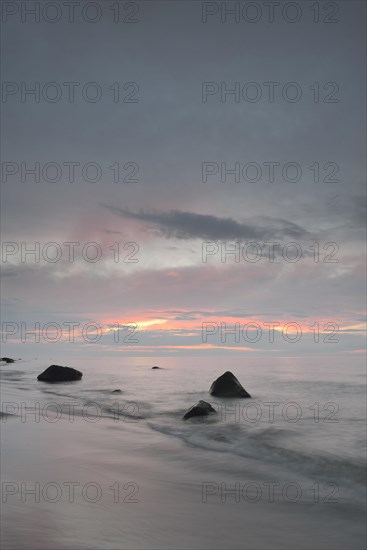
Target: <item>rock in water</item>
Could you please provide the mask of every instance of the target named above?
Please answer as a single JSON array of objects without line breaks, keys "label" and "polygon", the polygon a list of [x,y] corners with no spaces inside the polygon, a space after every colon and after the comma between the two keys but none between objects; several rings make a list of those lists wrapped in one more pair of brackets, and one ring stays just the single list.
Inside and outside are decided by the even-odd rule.
[{"label": "rock in water", "polygon": [[205,416],[211,413],[215,413],[216,412],[214,408],[208,403],[202,400],[201,399],[198,403],[190,408],[183,417],[184,421],[192,417],[199,416]]},{"label": "rock in water", "polygon": [[120,389],[116,389],[111,392],[113,393],[122,393]]},{"label": "rock in water", "polygon": [[15,361],[14,359],[6,357],[2,357],[0,360],[5,362],[8,363],[14,363]]},{"label": "rock in water", "polygon": [[160,371],[160,367],[158,366],[154,366],[153,365],[152,370],[157,369],[159,369]]},{"label": "rock in water", "polygon": [[75,369],[68,367],[56,365],[52,365],[37,377],[38,380],[52,383],[55,382],[60,382],[80,380],[83,374],[79,371]]},{"label": "rock in water", "polygon": [[228,371],[214,381],[209,391],[211,395],[222,397],[234,397],[251,398],[251,396],[242,386],[236,377],[229,371]]}]

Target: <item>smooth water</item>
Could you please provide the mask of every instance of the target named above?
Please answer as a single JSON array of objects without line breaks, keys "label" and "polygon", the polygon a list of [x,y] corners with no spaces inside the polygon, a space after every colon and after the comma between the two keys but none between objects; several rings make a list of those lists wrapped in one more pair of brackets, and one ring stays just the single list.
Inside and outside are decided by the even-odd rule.
[{"label": "smooth water", "polygon": [[[266,359],[160,358],[153,362],[147,358],[100,358],[63,361],[59,359],[21,361],[0,367],[2,383],[2,548],[87,549],[142,549],[169,548],[176,549],[243,548],[264,550],[273,549],[362,549],[365,544],[365,456],[366,388],[363,362],[356,357],[339,357],[275,359]],[[253,399],[216,399],[207,393],[212,381],[227,370],[232,370]],[[82,381],[48,385],[37,381],[36,376],[52,363],[65,364],[84,371]],[[200,399],[209,401],[218,412],[212,416],[182,421],[183,413]],[[150,369],[156,363],[161,370]]]}]

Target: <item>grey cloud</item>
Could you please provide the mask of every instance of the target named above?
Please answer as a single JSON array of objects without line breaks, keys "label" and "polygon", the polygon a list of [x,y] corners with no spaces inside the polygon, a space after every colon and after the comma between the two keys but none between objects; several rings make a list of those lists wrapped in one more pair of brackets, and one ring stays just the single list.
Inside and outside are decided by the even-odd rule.
[{"label": "grey cloud", "polygon": [[125,234],[121,231],[116,230],[112,230],[104,229],[103,232],[107,234],[117,234],[122,235]]},{"label": "grey cloud", "polygon": [[[167,311],[162,314],[169,316],[174,315],[174,320],[192,320],[206,318],[212,318],[229,317],[241,319],[245,318],[254,317],[283,317],[284,313],[279,312],[259,311],[257,312],[241,310],[219,310],[215,311],[203,310],[193,310],[189,311]],[[299,312],[292,312],[293,317],[303,318],[307,316]]]},{"label": "grey cloud", "polygon": [[18,273],[16,269],[12,268],[2,268],[0,272],[0,277],[13,277],[18,275]]},{"label": "grey cloud", "polygon": [[366,199],[362,196],[348,196],[337,194],[330,197],[328,204],[331,207],[333,214],[337,215],[348,220],[350,226],[361,227],[366,227],[367,211]]},{"label": "grey cloud", "polygon": [[302,239],[311,236],[309,232],[296,224],[282,219],[266,218],[264,226],[246,223],[241,223],[231,218],[221,218],[216,216],[176,210],[166,212],[147,210],[141,210],[134,212],[109,205],[101,204],[113,213],[124,218],[137,220],[159,230],[165,237],[185,240],[192,239],[227,240],[241,239],[250,240],[267,240],[276,238],[281,239],[286,237]]},{"label": "grey cloud", "polygon": [[[177,246],[169,246],[164,248],[168,249],[166,250],[177,251],[182,251],[182,248]],[[194,254],[198,253],[196,251],[190,248],[185,248],[185,250],[190,252],[190,253]]]}]

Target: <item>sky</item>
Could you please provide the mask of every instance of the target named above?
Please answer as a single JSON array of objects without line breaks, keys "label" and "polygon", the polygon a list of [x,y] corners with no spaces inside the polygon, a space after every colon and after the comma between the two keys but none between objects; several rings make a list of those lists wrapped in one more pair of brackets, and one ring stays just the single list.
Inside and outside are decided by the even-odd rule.
[{"label": "sky", "polygon": [[2,2],[2,137],[1,220],[2,354],[24,357],[55,354],[150,356],[222,355],[226,356],[361,355],[365,346],[365,81],[365,3],[360,1],[312,2],[201,2],[197,1],[81,2]]}]

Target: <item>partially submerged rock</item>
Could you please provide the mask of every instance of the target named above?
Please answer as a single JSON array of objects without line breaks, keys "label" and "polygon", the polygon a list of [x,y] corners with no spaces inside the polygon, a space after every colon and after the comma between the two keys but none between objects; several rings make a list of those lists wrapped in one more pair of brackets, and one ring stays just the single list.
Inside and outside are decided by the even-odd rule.
[{"label": "partially submerged rock", "polygon": [[38,380],[52,383],[55,382],[62,382],[80,380],[83,374],[79,371],[75,369],[68,367],[56,365],[52,365],[37,377]]},{"label": "partially submerged rock", "polygon": [[123,392],[119,389],[116,389],[111,392],[113,393],[121,393]]},{"label": "partially submerged rock", "polygon": [[202,400],[201,399],[198,403],[190,408],[183,417],[184,421],[192,417],[202,416],[206,416],[211,413],[215,413],[216,412],[214,408],[208,403]]},{"label": "partially submerged rock", "polygon": [[14,359],[6,357],[1,357],[3,358],[0,358],[1,361],[8,363],[14,363],[15,361]]},{"label": "partially submerged rock", "polygon": [[209,391],[211,395],[221,397],[234,397],[251,398],[251,396],[242,386],[236,377],[229,370],[221,376],[215,380],[211,386]]}]

